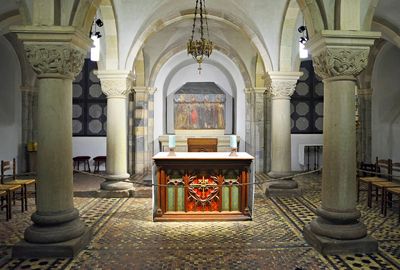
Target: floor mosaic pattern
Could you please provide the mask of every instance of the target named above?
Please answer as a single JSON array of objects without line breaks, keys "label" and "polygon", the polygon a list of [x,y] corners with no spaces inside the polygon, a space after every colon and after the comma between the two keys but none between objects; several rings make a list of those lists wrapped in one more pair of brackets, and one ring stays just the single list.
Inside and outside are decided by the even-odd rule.
[{"label": "floor mosaic pattern", "polygon": [[[299,177],[300,186],[304,189],[304,195],[300,197],[289,197],[265,198],[261,189],[257,188],[253,222],[180,222],[154,223],[151,219],[151,199],[141,198],[121,198],[109,199],[103,198],[75,197],[75,205],[80,211],[82,220],[93,229],[94,234],[90,245],[74,259],[11,259],[11,246],[22,238],[24,230],[30,223],[30,216],[34,210],[34,201],[30,199],[30,211],[21,214],[18,207],[14,207],[13,220],[6,222],[4,212],[0,212],[0,269],[400,269],[400,226],[397,222],[397,215],[390,209],[386,218],[379,214],[379,207],[375,204],[371,209],[366,206],[365,191],[361,197],[359,208],[362,213],[363,221],[368,227],[370,234],[379,241],[379,252],[372,254],[355,254],[332,256],[322,256],[306,243],[302,236],[302,228],[315,217],[315,208],[320,204],[320,174]],[[267,175],[258,175],[257,182],[268,181]]]}]

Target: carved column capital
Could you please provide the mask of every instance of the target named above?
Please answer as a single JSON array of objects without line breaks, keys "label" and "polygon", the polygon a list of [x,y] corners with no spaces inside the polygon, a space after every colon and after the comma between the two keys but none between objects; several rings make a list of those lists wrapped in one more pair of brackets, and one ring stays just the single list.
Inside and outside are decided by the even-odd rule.
[{"label": "carved column capital", "polygon": [[38,43],[34,44],[26,44],[25,47],[26,56],[34,71],[38,74],[38,78],[43,78],[45,77],[50,78],[52,77],[73,78],[78,75],[82,68],[86,54],[86,52],[80,49],[74,48],[70,44],[53,45],[55,44],[48,45]]},{"label": "carved column capital", "polygon": [[324,79],[339,77],[355,78],[357,76],[365,69],[367,65],[370,48],[374,43],[375,39],[380,38],[380,33],[374,32],[351,31],[333,30],[323,30],[314,36],[305,46],[311,51],[313,58],[314,69],[317,74]]},{"label": "carved column capital", "polygon": [[313,57],[313,61],[314,69],[317,75],[324,79],[329,78],[343,76],[350,76],[355,77],[361,73],[365,69],[367,65],[369,52],[369,48],[350,48],[345,47],[341,48],[326,48],[325,50],[321,51],[319,55]]},{"label": "carved column capital", "polygon": [[71,26],[41,26],[23,25],[21,26],[14,26],[10,27],[10,31],[16,33],[18,37],[23,43],[27,58],[33,69],[38,74],[38,78],[74,78],[81,70],[86,54],[92,43],[91,39],[85,34]]},{"label": "carved column capital", "polygon": [[106,98],[112,98],[121,97],[125,98],[132,88],[132,83],[134,79],[133,75],[132,75],[131,71],[125,70],[113,70],[115,71],[104,70],[100,71],[100,70],[96,72],[96,74],[100,80],[103,93],[108,97]]},{"label": "carved column capital", "polygon": [[294,93],[297,81],[302,74],[301,72],[269,72],[268,75],[269,75],[267,79],[267,84],[270,94],[273,98],[282,98],[289,99],[292,94]]}]

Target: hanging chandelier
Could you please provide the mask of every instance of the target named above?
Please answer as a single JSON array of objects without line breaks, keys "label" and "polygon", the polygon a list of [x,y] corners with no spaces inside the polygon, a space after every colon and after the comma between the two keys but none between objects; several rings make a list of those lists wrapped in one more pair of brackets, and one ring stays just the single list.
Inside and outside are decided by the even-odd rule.
[{"label": "hanging chandelier", "polygon": [[[195,10],[191,37],[187,44],[187,51],[196,61],[199,65],[198,69],[200,74],[201,70],[201,65],[203,61],[204,56],[210,57],[213,49],[213,44],[209,37],[208,25],[206,7],[205,0],[196,0]],[[196,29],[196,24],[198,19],[199,16],[199,24]]]}]

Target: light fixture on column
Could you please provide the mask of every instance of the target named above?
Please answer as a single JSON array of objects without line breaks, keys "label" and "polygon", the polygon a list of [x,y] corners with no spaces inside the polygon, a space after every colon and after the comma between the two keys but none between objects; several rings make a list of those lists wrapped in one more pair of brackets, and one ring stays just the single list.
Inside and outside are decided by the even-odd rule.
[{"label": "light fixture on column", "polygon": [[93,21],[92,28],[90,34],[90,36],[93,41],[93,47],[91,48],[91,52],[90,57],[91,61],[99,61],[100,55],[100,37],[102,37],[102,36],[98,28],[96,27],[102,27],[103,25],[103,23],[101,19],[96,19]]},{"label": "light fixture on column", "polygon": [[[200,74],[201,69],[201,65],[203,61],[204,56],[210,57],[213,49],[213,43],[209,37],[208,25],[206,7],[206,3],[205,5],[206,0],[196,0],[192,30],[191,38],[189,40],[187,44],[187,51],[196,61],[199,65],[198,69]],[[196,28],[197,19],[199,21]]]},{"label": "light fixture on column", "polygon": [[300,58],[305,59],[303,58],[308,58],[308,50],[305,49],[305,45],[308,40],[309,40],[307,28],[306,26],[301,26],[298,28],[298,32],[303,34],[303,35],[299,40],[299,54]]}]

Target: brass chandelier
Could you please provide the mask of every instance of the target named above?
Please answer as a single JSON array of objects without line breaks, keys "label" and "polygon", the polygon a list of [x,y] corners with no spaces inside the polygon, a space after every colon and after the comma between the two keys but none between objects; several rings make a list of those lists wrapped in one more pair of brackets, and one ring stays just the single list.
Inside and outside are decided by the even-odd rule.
[{"label": "brass chandelier", "polygon": [[[191,38],[189,40],[187,44],[187,51],[196,61],[199,65],[198,69],[200,74],[201,70],[201,65],[203,61],[204,56],[210,57],[213,49],[213,42],[209,38],[208,24],[205,0],[196,0],[194,19],[193,22]],[[195,39],[195,33],[199,33],[201,39]],[[197,30],[196,27],[197,17],[199,17],[199,24]]]}]

